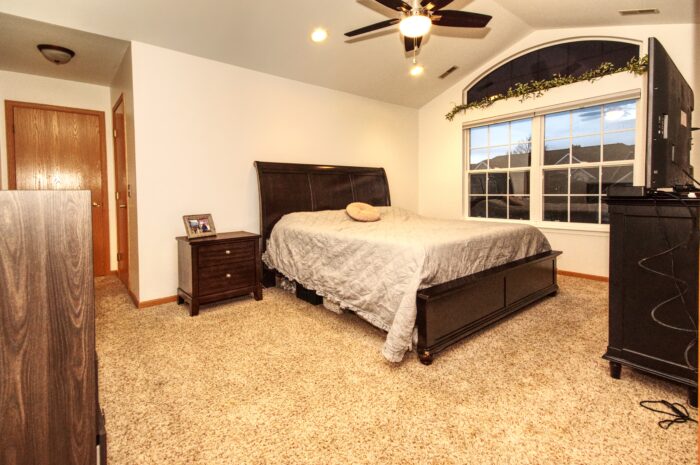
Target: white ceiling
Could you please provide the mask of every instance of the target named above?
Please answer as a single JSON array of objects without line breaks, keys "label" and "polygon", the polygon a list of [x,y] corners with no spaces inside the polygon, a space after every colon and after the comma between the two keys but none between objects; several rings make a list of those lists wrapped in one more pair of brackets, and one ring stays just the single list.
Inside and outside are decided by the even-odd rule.
[{"label": "white ceiling", "polygon": [[[416,79],[408,75],[412,57],[406,55],[396,26],[349,43],[344,32],[392,17],[394,12],[370,0],[258,0],[253,2],[209,0],[13,0],[0,0],[0,12],[124,40],[134,40],[371,98],[412,107],[419,107],[438,95],[496,53],[527,35],[535,28],[545,28],[615,24],[645,24],[649,22],[686,23],[697,17],[697,0],[603,0],[455,0],[448,8],[493,15],[493,19],[487,28],[480,30],[460,30],[452,28],[434,28],[422,47],[418,59],[426,68],[425,75]],[[25,57],[27,44],[37,45],[42,28],[21,27],[11,35],[25,36],[22,43],[7,42],[4,23],[0,23],[0,42],[22,51],[14,51],[14,58],[0,55],[0,68],[9,69]],[[622,17],[616,11],[620,9],[657,7],[662,11],[659,15]],[[324,44],[313,44],[308,35],[319,25],[329,30],[329,38]],[[88,57],[88,51],[97,41],[74,45],[78,56]],[[443,81],[436,77],[454,64],[460,68]],[[102,75],[95,70],[95,82],[104,83]],[[67,37],[57,45],[70,46],[71,37]],[[106,60],[106,52],[96,59]],[[52,65],[55,73],[62,68]],[[34,73],[45,74],[32,67]]]},{"label": "white ceiling", "polygon": [[[30,20],[0,13],[0,43],[2,47],[0,54],[0,69],[30,74],[35,74],[70,80],[106,85],[111,83],[129,43],[124,41]],[[67,64],[58,66],[45,59],[36,48],[41,43],[61,45],[77,52],[75,57]]]},{"label": "white ceiling", "polygon": [[[576,1],[562,0],[558,1],[550,0],[495,0],[533,28],[551,28],[580,27],[641,24],[672,24],[679,23],[700,22],[700,2],[696,0],[584,0]],[[658,9],[659,14],[621,16],[619,10]]]}]

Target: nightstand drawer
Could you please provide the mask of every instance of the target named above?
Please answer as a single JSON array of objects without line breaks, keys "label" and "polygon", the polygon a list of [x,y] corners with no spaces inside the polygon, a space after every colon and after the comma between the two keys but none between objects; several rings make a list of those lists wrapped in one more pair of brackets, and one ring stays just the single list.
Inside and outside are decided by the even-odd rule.
[{"label": "nightstand drawer", "polygon": [[254,256],[254,241],[244,241],[220,244],[210,245],[204,247],[200,247],[199,252],[199,257],[198,261],[199,267],[206,267],[233,263],[251,260]]},{"label": "nightstand drawer", "polygon": [[199,276],[199,290],[201,295],[212,294],[240,288],[251,287],[256,285],[255,260],[250,260],[231,264],[218,265],[200,269]]}]

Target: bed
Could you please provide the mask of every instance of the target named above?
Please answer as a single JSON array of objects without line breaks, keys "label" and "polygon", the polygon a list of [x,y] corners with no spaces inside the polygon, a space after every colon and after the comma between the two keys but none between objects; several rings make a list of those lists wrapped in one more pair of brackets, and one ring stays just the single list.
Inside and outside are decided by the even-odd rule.
[{"label": "bed", "polygon": [[[389,332],[382,354],[390,361],[399,361],[406,348],[414,346],[422,363],[430,365],[435,354],[452,344],[534,302],[557,291],[556,258],[561,253],[544,246],[533,227],[487,223],[489,237],[501,237],[497,248],[491,247],[473,222],[431,223],[391,205],[386,173],[383,168],[374,168],[256,162],[259,184],[262,237],[265,262],[263,281],[266,286],[273,286],[279,274],[296,282],[296,296],[314,304],[323,303],[323,296]],[[417,276],[414,270],[422,272],[421,279],[405,287],[406,294],[397,296],[401,303],[394,317],[376,313],[377,300],[362,302],[363,293],[372,294],[372,290],[360,279],[361,260],[383,253],[388,257],[406,254],[409,258],[390,267],[379,264],[373,268],[376,285],[386,290],[387,300],[392,298],[392,282],[406,282],[405,277]],[[471,264],[472,255],[452,237],[459,230],[476,236],[483,250],[500,250],[510,243],[518,253],[476,267]],[[355,201],[365,202],[381,208],[383,219],[372,226],[355,225],[342,212],[346,205]],[[314,269],[323,262],[356,264],[328,272],[328,277]],[[426,230],[415,238],[394,227],[392,222],[409,222],[414,231]],[[353,293],[341,287],[344,282],[360,287]],[[450,261],[450,255],[465,257],[462,261]],[[344,274],[352,274],[351,281],[343,281]],[[440,234],[440,229],[456,231]],[[303,245],[291,252],[298,242]],[[400,326],[395,332],[392,324]],[[417,267],[432,262],[431,266]]]}]

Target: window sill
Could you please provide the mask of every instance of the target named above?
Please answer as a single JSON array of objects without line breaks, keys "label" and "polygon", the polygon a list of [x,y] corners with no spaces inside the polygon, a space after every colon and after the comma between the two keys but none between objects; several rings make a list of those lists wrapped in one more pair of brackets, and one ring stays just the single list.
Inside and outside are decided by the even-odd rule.
[{"label": "window sill", "polygon": [[499,223],[518,224],[525,224],[533,226],[539,229],[559,232],[563,232],[575,234],[597,235],[603,235],[607,236],[609,232],[609,224],[603,224],[570,223],[526,220],[501,219],[493,218],[487,218],[465,217],[464,219],[468,221],[479,221]]}]

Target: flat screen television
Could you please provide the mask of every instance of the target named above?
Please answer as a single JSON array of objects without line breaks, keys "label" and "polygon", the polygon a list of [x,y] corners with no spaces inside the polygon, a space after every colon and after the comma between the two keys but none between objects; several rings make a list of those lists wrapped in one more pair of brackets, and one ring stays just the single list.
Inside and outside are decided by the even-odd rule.
[{"label": "flat screen television", "polygon": [[688,174],[692,174],[692,168],[690,163],[692,115],[694,96],[691,88],[659,41],[652,37],[649,41],[648,52],[649,56],[648,85],[646,174],[646,188],[651,189],[674,188],[683,191],[694,184]]}]

